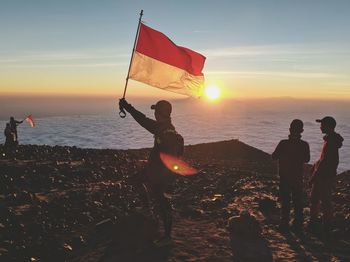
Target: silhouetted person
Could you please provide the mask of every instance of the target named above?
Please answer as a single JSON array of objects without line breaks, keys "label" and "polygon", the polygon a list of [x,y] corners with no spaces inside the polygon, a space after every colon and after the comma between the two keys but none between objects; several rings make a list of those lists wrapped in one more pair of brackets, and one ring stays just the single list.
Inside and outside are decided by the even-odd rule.
[{"label": "silhouetted person", "polygon": [[298,119],[294,119],[290,125],[290,134],[288,139],[281,140],[272,155],[273,159],[278,160],[279,166],[279,178],[280,176],[279,192],[281,204],[281,217],[280,226],[282,230],[287,230],[289,227],[290,218],[291,200],[292,200],[294,207],[295,218],[293,222],[293,227],[297,230],[301,230],[303,223],[303,167],[305,163],[309,162],[310,158],[310,153],[309,144],[301,139],[301,134],[303,131],[303,122]]},{"label": "silhouetted person", "polygon": [[11,116],[10,119],[10,127],[13,134],[14,132],[14,138],[15,144],[18,144],[18,140],[17,127],[19,124],[23,123],[23,119],[22,121],[18,121],[14,119],[15,118]]},{"label": "silhouetted person", "polygon": [[325,233],[328,233],[330,228],[332,216],[332,203],[331,201],[332,189],[337,172],[337,168],[339,163],[339,148],[341,148],[344,139],[339,134],[335,132],[336,121],[333,117],[327,116],[323,118],[315,121],[321,123],[320,129],[325,136],[323,137],[324,143],[319,160],[314,165],[312,175],[310,181],[310,186],[312,186],[311,195],[310,224],[309,222],[310,229],[315,230],[316,222],[318,218],[320,208],[320,204],[322,204],[323,214],[323,222]]},{"label": "silhouetted person", "polygon": [[6,137],[5,144],[4,143],[5,147],[5,148],[9,149],[11,148],[15,145],[14,134],[11,129],[10,123],[6,123],[6,126],[4,131],[5,139]]},{"label": "silhouetted person", "polygon": [[163,147],[169,142],[164,134],[169,133],[176,133],[175,128],[171,121],[172,106],[168,101],[162,100],[151,106],[151,109],[154,109],[155,120],[148,118],[142,113],[137,110],[123,98],[119,101],[120,108],[123,108],[131,114],[134,119],[144,128],[154,135],[154,145],[151,151],[146,168],[145,168],[144,173],[146,180],[146,185],[159,208],[160,214],[164,224],[165,237],[158,242],[161,245],[170,243],[171,239],[172,221],[172,209],[169,201],[164,194],[167,188],[172,181],[171,177],[172,177],[171,173],[163,164],[160,158],[160,152],[164,152],[165,148]]}]

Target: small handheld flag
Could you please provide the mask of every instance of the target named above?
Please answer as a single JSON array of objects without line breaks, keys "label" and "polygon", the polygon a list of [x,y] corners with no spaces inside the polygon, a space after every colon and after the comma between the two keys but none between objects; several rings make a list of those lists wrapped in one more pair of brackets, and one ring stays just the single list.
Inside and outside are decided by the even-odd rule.
[{"label": "small handheld flag", "polygon": [[33,129],[35,126],[34,119],[33,121],[32,115],[28,115],[25,119],[30,125]]}]

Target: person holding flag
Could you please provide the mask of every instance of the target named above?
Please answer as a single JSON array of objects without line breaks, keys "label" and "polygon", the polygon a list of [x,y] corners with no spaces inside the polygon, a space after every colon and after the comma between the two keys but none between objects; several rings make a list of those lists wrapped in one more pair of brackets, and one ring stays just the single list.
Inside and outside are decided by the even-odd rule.
[{"label": "person holding flag", "polygon": [[23,119],[22,121],[15,120],[13,116],[10,117],[10,123],[9,121],[11,131],[14,135],[12,136],[14,136],[13,140],[14,138],[14,142],[17,146],[18,144],[18,139],[17,126],[22,123],[23,123]]},{"label": "person holding flag", "polygon": [[[149,118],[135,108],[124,99],[120,99],[119,105],[121,109],[125,109],[141,126],[154,135],[154,144],[149,157],[147,165],[143,172],[146,189],[150,192],[156,203],[156,205],[159,209],[159,215],[163,221],[164,229],[164,237],[155,242],[159,246],[171,244],[172,218],[172,210],[170,202],[168,198],[166,198],[164,194],[171,183],[173,177],[170,170],[163,164],[160,158],[160,153],[163,152],[174,151],[164,147],[164,145],[169,145],[169,133],[176,134],[175,128],[171,121],[172,106],[168,101],[162,100],[151,106],[151,109],[154,109],[155,120]],[[183,149],[179,148],[175,154],[182,154]],[[174,144],[169,147],[177,146]]]},{"label": "person holding flag", "polygon": [[153,196],[159,208],[159,212],[164,224],[164,237],[154,243],[158,246],[167,245],[171,243],[172,220],[172,211],[170,203],[164,194],[168,186],[172,183],[173,173],[184,175],[193,175],[196,171],[179,158],[183,154],[184,146],[184,142],[182,136],[177,133],[172,123],[171,118],[172,106],[167,100],[161,100],[151,107],[154,111],[155,120],[149,118],[139,111],[126,101],[125,97],[129,78],[157,88],[193,97],[199,97],[202,95],[204,86],[204,77],[202,71],[206,57],[190,49],[177,45],[164,34],[142,23],[141,19],[143,14],[143,10],[141,10],[138,26],[135,39],[124,90],[123,97],[119,100],[120,117],[124,118],[126,114],[125,110],[144,128],[154,135],[154,145],[151,151],[144,173],[146,180],[147,188]]}]

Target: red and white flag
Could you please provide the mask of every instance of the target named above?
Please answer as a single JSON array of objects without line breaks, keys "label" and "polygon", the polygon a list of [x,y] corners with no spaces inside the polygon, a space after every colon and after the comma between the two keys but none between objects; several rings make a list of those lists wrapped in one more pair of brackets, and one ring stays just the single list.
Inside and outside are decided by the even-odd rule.
[{"label": "red and white flag", "polygon": [[178,46],[171,41],[166,35],[147,26],[141,23],[138,39],[132,62],[129,76],[130,78],[158,88],[173,92],[195,97],[201,96],[203,92],[204,82],[204,77],[202,71],[204,64],[206,58],[202,55],[185,47]]},{"label": "red and white flag", "polygon": [[35,124],[33,120],[32,115],[28,115],[25,120],[30,124],[33,129],[35,126]]}]

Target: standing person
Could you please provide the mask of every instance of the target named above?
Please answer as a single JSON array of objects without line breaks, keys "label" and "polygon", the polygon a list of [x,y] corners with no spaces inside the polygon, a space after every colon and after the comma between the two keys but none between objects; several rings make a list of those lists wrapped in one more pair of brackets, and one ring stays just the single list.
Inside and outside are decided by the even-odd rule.
[{"label": "standing person", "polygon": [[336,120],[331,115],[315,121],[321,124],[320,128],[322,133],[326,135],[323,137],[324,143],[319,160],[314,164],[311,178],[309,182],[310,186],[312,186],[311,193],[311,203],[310,214],[311,216],[309,226],[311,230],[316,230],[316,223],[319,214],[320,204],[322,204],[323,214],[323,223],[324,231],[327,235],[330,229],[332,214],[332,201],[331,203],[332,188],[334,184],[334,179],[337,173],[337,169],[339,162],[339,150],[342,146],[343,140],[342,136],[335,132]]},{"label": "standing person", "polygon": [[[121,99],[119,103],[120,108],[124,109],[132,115],[132,116],[141,126],[154,135],[154,145],[151,151],[146,168],[145,168],[144,173],[146,181],[146,186],[149,190],[155,201],[157,206],[158,206],[160,215],[163,221],[164,229],[164,237],[155,243],[160,246],[163,245],[167,245],[171,243],[172,217],[172,209],[169,201],[164,194],[168,186],[171,184],[172,176],[171,172],[165,167],[160,158],[160,153],[162,152],[169,153],[169,147],[174,146],[170,138],[169,134],[177,134],[171,120],[172,105],[168,101],[162,100],[151,106],[151,109],[154,109],[155,120],[148,118],[142,113],[137,110],[124,99]],[[181,136],[182,142],[182,148],[179,148],[177,154],[183,154],[183,140]]]},{"label": "standing person", "polygon": [[273,160],[278,160],[279,166],[279,176],[280,180],[279,187],[279,192],[281,204],[281,211],[280,230],[288,230],[290,219],[291,199],[293,201],[295,218],[293,222],[293,228],[296,230],[301,230],[303,223],[303,164],[310,161],[310,153],[309,144],[301,139],[301,134],[303,131],[303,122],[298,119],[294,119],[291,123],[289,128],[290,134],[288,139],[281,140],[272,154]]},{"label": "standing person", "polygon": [[15,144],[18,144],[18,140],[17,127],[19,124],[23,123],[23,119],[22,121],[18,121],[14,119],[15,118],[11,116],[10,119],[10,127],[13,134],[14,132],[14,138]]},{"label": "standing person", "polygon": [[14,134],[11,129],[10,124],[11,123],[6,123],[6,126],[4,131],[5,139],[6,137],[5,144],[4,143],[5,147],[6,148],[11,148],[14,144]]}]

